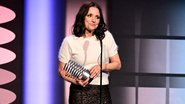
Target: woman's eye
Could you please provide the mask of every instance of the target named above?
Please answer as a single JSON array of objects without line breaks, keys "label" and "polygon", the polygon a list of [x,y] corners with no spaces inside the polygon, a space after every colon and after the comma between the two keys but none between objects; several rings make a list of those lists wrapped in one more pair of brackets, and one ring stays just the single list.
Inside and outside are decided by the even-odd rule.
[{"label": "woman's eye", "polygon": [[90,17],[93,15],[91,14],[86,15],[89,17]]},{"label": "woman's eye", "polygon": [[100,19],[100,16],[96,16],[97,19]]}]

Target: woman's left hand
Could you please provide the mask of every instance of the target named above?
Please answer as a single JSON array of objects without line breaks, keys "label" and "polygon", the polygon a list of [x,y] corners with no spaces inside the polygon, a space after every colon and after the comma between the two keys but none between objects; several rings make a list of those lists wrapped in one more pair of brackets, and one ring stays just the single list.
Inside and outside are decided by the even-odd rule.
[{"label": "woman's left hand", "polygon": [[97,77],[100,73],[100,69],[101,71],[100,66],[101,65],[97,65],[93,66],[90,70],[90,78],[92,78]]},{"label": "woman's left hand", "polygon": [[82,77],[80,77],[76,79],[77,84],[78,84],[84,87],[89,84],[89,78],[85,80],[82,80]]}]

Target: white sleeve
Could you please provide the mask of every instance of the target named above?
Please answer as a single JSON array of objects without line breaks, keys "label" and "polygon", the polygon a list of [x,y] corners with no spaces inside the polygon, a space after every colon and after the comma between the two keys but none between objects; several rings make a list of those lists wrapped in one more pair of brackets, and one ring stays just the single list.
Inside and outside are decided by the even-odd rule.
[{"label": "white sleeve", "polygon": [[109,57],[111,57],[117,54],[118,52],[118,47],[112,35],[109,31],[106,31],[107,38],[107,42],[108,52]]},{"label": "white sleeve", "polygon": [[64,37],[64,39],[60,47],[58,55],[58,58],[60,62],[66,63],[70,60],[71,56],[71,49],[69,44],[66,37],[65,39]]}]

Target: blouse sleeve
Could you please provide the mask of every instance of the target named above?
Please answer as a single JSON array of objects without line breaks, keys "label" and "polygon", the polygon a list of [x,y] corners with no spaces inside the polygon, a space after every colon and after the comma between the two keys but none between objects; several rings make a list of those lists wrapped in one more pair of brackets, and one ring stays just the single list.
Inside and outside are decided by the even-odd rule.
[{"label": "blouse sleeve", "polygon": [[108,49],[108,53],[109,57],[111,57],[117,54],[118,52],[118,47],[112,35],[109,31],[106,31],[107,35],[106,33],[107,37],[107,41]]},{"label": "blouse sleeve", "polygon": [[58,55],[58,58],[60,62],[66,63],[70,60],[71,56],[71,51],[70,46],[67,40],[67,38],[64,38],[64,39],[60,47]]}]

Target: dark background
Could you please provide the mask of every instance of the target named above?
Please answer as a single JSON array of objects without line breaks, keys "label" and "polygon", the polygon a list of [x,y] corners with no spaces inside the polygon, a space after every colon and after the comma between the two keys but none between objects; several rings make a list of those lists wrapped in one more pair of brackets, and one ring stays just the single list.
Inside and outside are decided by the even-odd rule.
[{"label": "dark background", "polygon": [[[172,95],[172,89],[179,90],[185,88],[185,68],[184,64],[185,60],[184,57],[185,49],[184,51],[185,41],[185,2],[176,0],[151,0],[147,1],[141,0],[109,0],[108,3],[108,12],[109,28],[114,36],[117,43],[119,47],[119,52],[122,62],[122,67],[121,71],[117,72],[112,72],[110,77],[111,83],[111,90],[114,104],[141,104],[140,101],[143,100],[142,98],[140,89],[146,89],[145,92],[149,91],[148,88],[152,90],[158,88],[163,89],[165,96],[161,97],[155,96],[159,101],[163,99],[165,100],[165,104],[176,104],[178,103],[183,104],[184,99],[180,96],[179,101],[175,98],[171,97]],[[149,101],[149,99],[145,99],[145,104],[153,104],[154,101]],[[133,99],[134,103],[129,102],[127,97],[129,95],[133,97],[128,99],[132,101]],[[127,88],[133,89],[131,91],[127,90]],[[175,103],[169,101],[176,101]],[[151,95],[145,95],[149,97]],[[134,91],[134,96],[132,95]],[[160,96],[160,92],[158,95]]]}]

